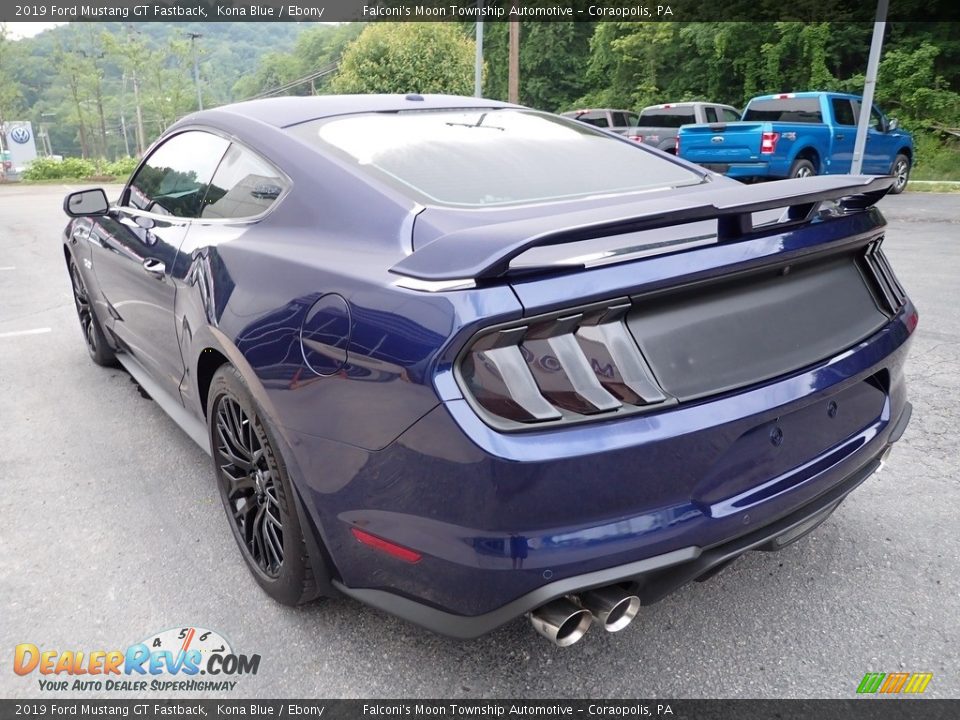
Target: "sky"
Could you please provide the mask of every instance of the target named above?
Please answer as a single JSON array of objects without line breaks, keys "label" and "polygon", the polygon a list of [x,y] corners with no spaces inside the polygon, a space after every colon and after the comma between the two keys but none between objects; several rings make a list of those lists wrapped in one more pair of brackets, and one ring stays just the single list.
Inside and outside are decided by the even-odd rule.
[{"label": "sky", "polygon": [[58,22],[7,22],[6,27],[8,35],[11,39],[18,39],[27,37],[31,37],[45,30],[66,23]]}]

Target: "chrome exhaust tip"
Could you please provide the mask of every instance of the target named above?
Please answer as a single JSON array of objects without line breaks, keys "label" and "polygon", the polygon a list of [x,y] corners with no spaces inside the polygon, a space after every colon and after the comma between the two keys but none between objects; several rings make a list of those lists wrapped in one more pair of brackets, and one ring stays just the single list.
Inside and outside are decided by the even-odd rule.
[{"label": "chrome exhaust tip", "polygon": [[553,601],[533,611],[530,615],[531,622],[535,630],[559,647],[567,647],[576,643],[584,636],[591,624],[593,619],[591,613],[587,610],[566,599],[562,598]]},{"label": "chrome exhaust tip", "polygon": [[617,632],[627,627],[638,613],[641,603],[639,597],[616,587],[604,587],[585,592],[578,597],[582,606],[590,612],[603,626],[607,632]]}]

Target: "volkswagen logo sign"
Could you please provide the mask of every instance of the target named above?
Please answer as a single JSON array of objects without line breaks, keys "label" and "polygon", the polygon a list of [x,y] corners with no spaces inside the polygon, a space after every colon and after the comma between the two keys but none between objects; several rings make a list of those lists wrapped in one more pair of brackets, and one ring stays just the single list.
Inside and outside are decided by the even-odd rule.
[{"label": "volkswagen logo sign", "polygon": [[31,134],[29,129],[25,126],[19,126],[12,129],[9,134],[10,139],[19,144],[26,144],[31,138]]}]

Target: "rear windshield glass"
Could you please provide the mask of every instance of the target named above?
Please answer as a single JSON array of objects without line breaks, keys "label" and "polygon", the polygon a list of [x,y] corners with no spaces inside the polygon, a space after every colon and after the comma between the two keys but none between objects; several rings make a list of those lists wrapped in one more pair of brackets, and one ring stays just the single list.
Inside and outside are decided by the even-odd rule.
[{"label": "rear windshield glass", "polygon": [[291,133],[354,164],[361,169],[419,199],[439,204],[478,206],[525,203],[629,192],[700,183],[700,175],[644,150],[639,144],[624,141],[576,121],[528,110],[456,109],[448,110],[358,114],[316,120],[290,128]]},{"label": "rear windshield glass", "polygon": [[743,116],[743,121],[757,121],[807,123],[823,123],[819,98],[793,98],[791,99],[775,99],[752,101]]},{"label": "rear windshield glass", "polygon": [[692,107],[688,109],[676,108],[666,109],[646,109],[641,112],[640,119],[640,125],[657,127],[678,128],[682,125],[687,124],[692,124],[696,122],[694,110]]}]

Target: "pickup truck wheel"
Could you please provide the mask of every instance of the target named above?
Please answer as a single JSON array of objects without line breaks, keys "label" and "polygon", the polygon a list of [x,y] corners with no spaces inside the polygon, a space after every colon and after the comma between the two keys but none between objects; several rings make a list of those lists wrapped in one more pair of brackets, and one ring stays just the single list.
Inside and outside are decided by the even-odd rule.
[{"label": "pickup truck wheel", "polygon": [[817,174],[815,167],[811,161],[804,159],[796,159],[790,169],[789,178],[801,178],[814,176]]},{"label": "pickup truck wheel", "polygon": [[891,168],[891,175],[896,179],[889,192],[891,194],[898,194],[902,193],[908,183],[911,166],[910,159],[906,156],[898,153]]}]

